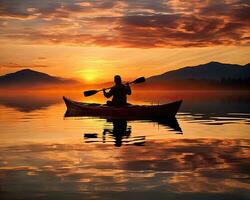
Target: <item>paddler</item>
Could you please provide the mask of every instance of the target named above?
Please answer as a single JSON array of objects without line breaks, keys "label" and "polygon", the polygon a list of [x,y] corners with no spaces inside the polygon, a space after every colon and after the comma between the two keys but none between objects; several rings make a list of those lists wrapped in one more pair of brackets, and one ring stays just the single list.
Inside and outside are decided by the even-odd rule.
[{"label": "paddler", "polygon": [[121,106],[128,105],[127,100],[127,95],[131,95],[131,89],[129,85],[129,83],[123,84],[122,81],[121,77],[119,75],[115,75],[117,76],[114,76],[114,82],[115,84],[107,93],[105,88],[104,87],[103,92],[104,96],[107,98],[113,97],[112,100],[113,101],[107,101],[107,105],[114,106]]}]

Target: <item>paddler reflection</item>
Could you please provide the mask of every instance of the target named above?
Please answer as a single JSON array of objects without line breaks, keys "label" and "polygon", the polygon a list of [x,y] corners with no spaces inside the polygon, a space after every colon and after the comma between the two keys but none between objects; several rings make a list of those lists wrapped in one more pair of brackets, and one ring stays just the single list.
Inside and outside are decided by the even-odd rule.
[{"label": "paddler reflection", "polygon": [[120,147],[124,144],[128,145],[132,145],[131,144],[139,146],[143,146],[145,142],[145,136],[141,136],[133,137],[131,135],[131,126],[128,126],[126,120],[117,119],[113,119],[111,120],[107,120],[107,125],[111,123],[112,123],[113,126],[109,128],[104,128],[102,136],[102,141],[99,140],[97,135],[96,133],[90,134],[91,133],[85,134],[84,133],[85,142],[88,143],[113,143],[115,147]]}]

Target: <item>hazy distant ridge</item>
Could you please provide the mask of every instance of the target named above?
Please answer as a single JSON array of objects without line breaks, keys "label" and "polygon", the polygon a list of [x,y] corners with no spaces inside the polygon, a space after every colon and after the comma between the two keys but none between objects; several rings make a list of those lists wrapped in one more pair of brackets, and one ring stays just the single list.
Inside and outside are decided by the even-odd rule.
[{"label": "hazy distant ridge", "polygon": [[153,76],[148,78],[147,81],[150,82],[161,82],[173,80],[214,80],[218,81],[226,79],[246,79],[250,78],[250,63],[244,66],[235,64],[227,64],[216,62],[210,62],[210,63],[198,65],[199,66],[191,66],[182,68],[177,70],[169,71],[160,75]]},{"label": "hazy distant ridge", "polygon": [[76,83],[76,81],[75,80],[67,79],[62,78],[48,75],[48,74],[28,69],[24,69],[14,73],[10,73],[2,76],[0,76],[0,86],[5,86],[3,87],[10,86],[35,86],[40,85],[59,84],[67,84]]}]

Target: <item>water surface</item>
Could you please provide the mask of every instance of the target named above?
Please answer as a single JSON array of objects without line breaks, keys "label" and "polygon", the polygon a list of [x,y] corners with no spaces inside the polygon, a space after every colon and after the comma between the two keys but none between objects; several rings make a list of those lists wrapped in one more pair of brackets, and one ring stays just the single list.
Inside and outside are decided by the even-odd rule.
[{"label": "water surface", "polygon": [[[82,117],[64,118],[65,106],[61,98],[62,94],[40,93],[29,93],[0,95],[0,185],[1,199],[51,199],[55,198],[66,199],[196,199],[250,199],[250,175],[249,171],[250,163],[250,136],[249,132],[250,124],[250,96],[245,92],[240,93],[224,92],[202,92],[196,93],[188,91],[147,91],[141,92],[137,91],[130,99],[131,103],[159,104],[183,98],[184,102],[177,116],[178,127],[163,121],[108,121],[104,119]],[[86,100],[90,102],[103,102],[104,100],[100,95]],[[74,99],[85,100],[79,94],[66,94]]]}]

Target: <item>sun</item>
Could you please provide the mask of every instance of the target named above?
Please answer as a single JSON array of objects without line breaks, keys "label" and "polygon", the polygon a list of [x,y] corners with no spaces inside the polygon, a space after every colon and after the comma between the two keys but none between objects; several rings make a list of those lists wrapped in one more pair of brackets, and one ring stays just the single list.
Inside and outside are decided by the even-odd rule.
[{"label": "sun", "polygon": [[80,73],[80,78],[87,82],[93,82],[97,80],[99,76],[98,72],[96,70],[90,69],[84,69],[86,70],[81,70],[77,72]]},{"label": "sun", "polygon": [[84,76],[84,80],[89,81],[87,82],[91,82],[97,79],[95,78],[97,77],[96,74],[89,73],[91,74],[87,74]]}]

